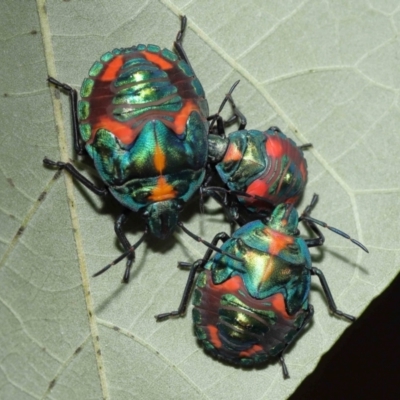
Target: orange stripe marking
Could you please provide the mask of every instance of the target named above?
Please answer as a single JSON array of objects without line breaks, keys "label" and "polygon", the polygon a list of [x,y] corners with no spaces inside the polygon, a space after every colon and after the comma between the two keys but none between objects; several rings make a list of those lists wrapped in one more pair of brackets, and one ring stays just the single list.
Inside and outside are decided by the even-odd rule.
[{"label": "orange stripe marking", "polygon": [[118,121],[114,120],[106,115],[101,115],[103,116],[99,116],[97,123],[93,125],[92,130],[92,135],[100,129],[105,129],[109,131],[117,137],[121,142],[125,144],[129,144],[133,142],[137,136],[137,132],[130,127]]},{"label": "orange stripe marking", "polygon": [[166,159],[165,155],[163,151],[157,143],[156,146],[154,156],[154,164],[160,175],[165,167],[165,163]]},{"label": "orange stripe marking", "polygon": [[208,330],[211,343],[217,348],[220,348],[222,345],[222,343],[218,336],[218,329],[213,325],[207,325],[207,328]]},{"label": "orange stripe marking", "polygon": [[266,148],[267,154],[277,158],[282,157],[284,151],[281,140],[277,137],[270,136],[266,142]]},{"label": "orange stripe marking", "polygon": [[160,55],[156,53],[146,52],[148,51],[143,51],[143,54],[147,60],[152,62],[157,65],[162,69],[164,70],[171,69],[173,66],[174,65],[170,62],[166,60]]},{"label": "orange stripe marking", "polygon": [[295,316],[291,316],[287,313],[286,308],[285,301],[284,297],[282,293],[278,293],[272,296],[271,296],[270,300],[272,305],[284,318],[285,319],[291,319],[295,318]]},{"label": "orange stripe marking", "polygon": [[189,116],[192,111],[197,111],[198,109],[197,105],[191,101],[186,101],[182,109],[176,115],[174,123],[175,128],[174,131],[177,134],[183,134],[185,130],[187,121]]},{"label": "orange stripe marking", "polygon": [[286,234],[276,231],[267,227],[263,231],[266,235],[270,236],[272,240],[271,240],[269,248],[269,252],[270,254],[275,256],[277,255],[290,244],[293,244],[294,240],[294,237],[286,235]]},{"label": "orange stripe marking", "polygon": [[263,351],[263,347],[260,345],[256,344],[247,350],[239,352],[239,357],[242,358],[246,357],[250,357],[255,354],[259,352]]},{"label": "orange stripe marking", "polygon": [[123,64],[124,60],[122,55],[118,55],[112,60],[108,63],[107,67],[104,71],[100,77],[100,80],[104,82],[105,81],[110,81],[114,80],[117,76]]},{"label": "orange stripe marking", "polygon": [[243,156],[241,152],[237,146],[235,145],[237,144],[230,144],[223,159],[224,162],[237,161],[241,160]]},{"label": "orange stripe marking", "polygon": [[157,184],[153,189],[150,196],[148,198],[153,201],[156,202],[168,200],[175,198],[177,194],[177,191],[169,184],[167,182],[164,176],[160,176],[158,179]]}]

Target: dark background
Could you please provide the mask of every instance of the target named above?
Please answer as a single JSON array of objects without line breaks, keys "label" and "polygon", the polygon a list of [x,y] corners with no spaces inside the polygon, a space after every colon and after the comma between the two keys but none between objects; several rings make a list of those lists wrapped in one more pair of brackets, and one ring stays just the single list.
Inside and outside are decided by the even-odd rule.
[{"label": "dark background", "polygon": [[307,377],[289,399],[291,400],[318,399],[352,400],[365,399],[389,400],[393,399],[400,400],[400,273],[392,283],[380,296],[375,299],[357,321],[350,326],[332,348],[322,358],[314,372]]}]

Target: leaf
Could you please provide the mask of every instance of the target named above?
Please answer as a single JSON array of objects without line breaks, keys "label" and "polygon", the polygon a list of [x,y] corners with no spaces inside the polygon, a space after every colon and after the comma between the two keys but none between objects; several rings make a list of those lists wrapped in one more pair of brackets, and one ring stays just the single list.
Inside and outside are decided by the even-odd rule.
[{"label": "leaf", "polygon": [[[138,250],[135,269],[130,285],[121,285],[123,264],[96,278],[89,277],[121,253],[112,225],[120,209],[113,199],[101,200],[71,180],[70,176],[42,167],[44,155],[55,160],[73,158],[68,99],[46,85],[47,74],[78,88],[93,62],[107,50],[139,43],[154,43],[170,49],[179,26],[178,14],[188,15],[189,25],[183,44],[207,94],[211,111],[215,111],[234,80],[242,80],[233,94],[251,129],[263,129],[276,124],[298,143],[313,143],[313,148],[307,151],[309,179],[301,210],[316,192],[321,196],[314,215],[365,243],[371,252],[368,256],[343,238],[326,231],[326,247],[313,252],[316,266],[324,271],[339,309],[357,316],[366,308],[371,299],[382,291],[398,272],[399,149],[398,60],[400,14],[395,1],[344,2],[292,1],[155,1],[46,1],[28,2],[4,0],[0,9],[2,49],[0,110],[1,114],[0,287],[0,346],[1,352],[0,397],[6,399],[193,398],[232,399],[286,398],[312,369],[349,324],[329,314],[319,283],[313,284],[310,300],[316,311],[313,323],[285,356],[292,379],[284,381],[278,362],[256,370],[244,370],[227,366],[206,355],[193,337],[191,317],[156,324],[153,315],[177,308],[187,275],[175,267],[178,260],[192,261],[202,256],[205,248],[179,232],[172,239],[162,242],[150,237]],[[200,216],[195,203],[181,217],[191,230],[208,239],[228,226],[216,204],[207,203],[207,209],[217,213]],[[133,216],[126,227],[130,240],[139,238],[144,226]],[[76,162],[76,166],[94,180],[97,175],[90,163]]]}]

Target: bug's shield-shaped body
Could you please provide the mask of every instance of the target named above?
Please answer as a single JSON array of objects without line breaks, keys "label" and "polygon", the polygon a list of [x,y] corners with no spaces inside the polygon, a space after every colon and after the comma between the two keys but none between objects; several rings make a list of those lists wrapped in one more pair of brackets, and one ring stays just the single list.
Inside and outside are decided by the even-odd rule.
[{"label": "bug's shield-shaped body", "polygon": [[240,263],[228,257],[218,254],[206,264],[205,269],[199,277],[195,288],[193,316],[196,334],[207,350],[216,356],[229,362],[244,365],[250,365],[262,363],[275,356],[280,355],[303,326],[310,313],[308,298],[310,287],[310,271],[311,263],[310,254],[303,239],[293,236],[292,226],[297,227],[297,213],[290,214],[296,221],[288,221],[274,214],[268,226],[259,220],[246,225],[237,231],[221,248],[245,260]]},{"label": "bug's shield-shaped body", "polygon": [[89,154],[93,159],[97,170],[111,192],[121,204],[133,211],[146,211],[150,229],[154,235],[162,238],[170,234],[176,225],[180,208],[198,189],[204,179],[207,156],[208,107],[202,86],[189,65],[169,50],[153,45],[138,45],[131,48],[117,49],[104,54],[92,67],[82,85],[79,106],[80,133]]},{"label": "bug's shield-shaped body", "polygon": [[[296,144],[276,127],[271,127],[267,131],[249,130],[242,130],[231,133],[226,139],[210,134],[209,147],[209,157],[216,163],[215,167],[220,177],[229,189],[265,198],[273,206],[283,203],[296,203],[303,192],[307,179],[307,164],[302,151]],[[239,200],[245,204],[249,209],[266,208],[265,202],[258,204],[254,198],[239,196]]]}]

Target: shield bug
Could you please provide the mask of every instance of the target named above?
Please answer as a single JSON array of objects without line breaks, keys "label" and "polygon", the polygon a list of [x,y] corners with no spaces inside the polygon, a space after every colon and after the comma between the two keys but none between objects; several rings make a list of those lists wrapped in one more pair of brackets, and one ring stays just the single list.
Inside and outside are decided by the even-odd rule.
[{"label": "shield bug", "polygon": [[[196,336],[207,351],[216,357],[230,363],[245,366],[254,366],[268,362],[272,358],[278,357],[282,365],[284,377],[289,377],[283,354],[312,318],[313,308],[309,301],[311,276],[315,275],[319,278],[331,312],[350,321],[354,321],[355,317],[338,310],[327,282],[321,270],[312,266],[309,248],[323,245],[324,237],[317,225],[323,226],[348,239],[368,253],[366,247],[343,232],[311,217],[310,213],[317,200],[316,194],[310,204],[299,217],[293,203],[278,204],[269,219],[252,221],[238,229],[231,237],[222,232],[214,237],[213,244],[223,241],[221,249],[240,258],[242,263],[219,254],[210,259],[212,251],[208,250],[203,258],[192,264],[182,263],[182,265],[191,267],[184,293],[178,310],[156,316],[157,321],[161,321],[173,316],[182,316],[185,312],[192,289],[195,283],[193,299],[193,319]],[[317,236],[305,239],[299,237],[298,224],[302,220]],[[203,269],[195,281],[196,271]]]},{"label": "shield bug", "polygon": [[[298,146],[277,127],[271,127],[265,131],[253,130],[245,130],[246,119],[236,106],[232,97],[232,92],[238,83],[237,81],[232,87],[222,103],[214,119],[218,121],[216,130],[211,123],[208,143],[209,147],[209,161],[225,188],[208,186],[207,192],[214,192],[214,198],[216,192],[225,196],[219,195],[219,201],[229,208],[232,214],[235,214],[235,199],[243,206],[242,211],[246,210],[257,215],[253,219],[270,213],[275,206],[281,203],[296,203],[303,193],[307,179],[307,163],[302,150],[312,145],[310,144]],[[221,110],[228,99],[233,107],[234,115],[227,123],[235,119],[239,121],[239,130],[225,136],[224,125],[219,116]]]},{"label": "shield bug", "polygon": [[[182,44],[182,38],[186,25],[186,16],[181,18],[181,26],[174,43],[174,52],[152,44],[146,45],[141,44],[127,48],[118,48],[104,54],[93,65],[89,71],[89,77],[84,79],[80,92],[80,102],[76,90],[52,77],[47,78],[49,82],[69,95],[72,113],[74,145],[77,154],[82,155],[85,151],[92,159],[100,177],[105,184],[104,188],[97,187],[80,173],[71,163],[44,159],[44,165],[66,170],[83,185],[96,194],[101,196],[111,193],[125,208],[115,222],[115,232],[125,250],[128,258],[123,280],[127,283],[134,256],[133,250],[143,241],[144,234],[148,231],[161,240],[170,235],[177,225],[182,226],[178,218],[180,210],[199,188],[204,180],[208,146],[208,106],[202,86],[191,66]],[[131,246],[122,228],[132,210],[141,215],[146,220],[146,230],[140,240]],[[95,274],[103,273],[110,265]]]}]

